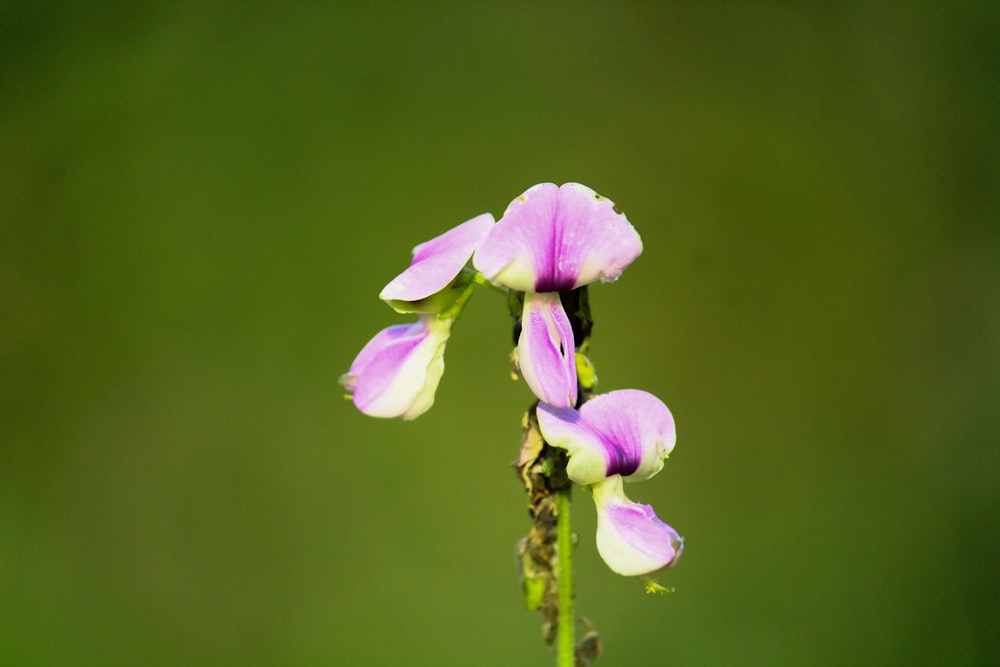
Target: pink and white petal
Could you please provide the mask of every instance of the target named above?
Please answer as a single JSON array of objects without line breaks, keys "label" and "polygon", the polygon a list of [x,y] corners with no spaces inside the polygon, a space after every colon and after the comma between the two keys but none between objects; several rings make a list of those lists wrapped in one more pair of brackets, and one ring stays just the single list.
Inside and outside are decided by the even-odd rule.
[{"label": "pink and white petal", "polygon": [[673,449],[676,441],[675,423],[671,412],[656,396],[641,390],[625,389],[599,395],[584,404],[580,410],[584,422],[613,446],[609,453],[608,474],[621,474],[627,481],[639,481],[653,476],[662,469],[664,460]]},{"label": "pink and white petal", "polygon": [[616,475],[594,485],[592,489],[597,509],[597,548],[602,558],[613,572],[626,576],[651,575],[675,564],[683,552],[683,538],[671,527],[657,517],[651,506],[632,502],[624,495],[621,477]]},{"label": "pink and white petal", "polygon": [[540,402],[536,412],[539,428],[544,438],[550,445],[567,450],[569,457],[567,468],[567,474],[572,481],[583,486],[591,485],[606,478],[608,474],[608,445],[600,436],[584,423],[579,412],[572,408],[556,408],[544,402]]},{"label": "pink and white petal", "polygon": [[[412,395],[409,404],[399,418],[403,420],[411,420],[420,416],[433,406],[437,389],[444,372],[444,353],[453,320],[437,320],[433,326],[423,351],[419,358],[410,360],[409,365],[416,372],[423,370],[423,383]],[[404,366],[403,373],[407,372],[408,368]]]},{"label": "pink and white petal", "polygon": [[572,277],[573,283],[569,288],[560,286],[561,290],[601,281],[608,282],[616,280],[624,269],[642,253],[642,242],[637,232],[624,215],[615,211],[613,202],[585,186],[577,183],[566,183],[559,188],[558,211],[555,236],[556,244],[553,248],[558,260],[555,273],[548,278],[562,285]]},{"label": "pink and white petal", "polygon": [[[426,334],[426,327],[419,321],[411,324],[393,325],[378,332],[362,349],[355,358],[351,365],[350,370],[339,379],[341,383],[349,392],[355,392],[358,381],[373,362],[381,356],[395,356],[397,361],[401,361],[415,347],[422,341]],[[374,390],[374,385],[369,383],[368,391]],[[372,379],[377,384],[376,376],[372,374]]]},{"label": "pink and white petal", "polygon": [[527,292],[525,296],[521,322],[522,328],[518,343],[518,362],[522,375],[536,397],[556,407],[562,408],[575,406],[577,396],[577,381],[574,340],[571,325],[563,308],[558,294],[549,293],[541,294]]},{"label": "pink and white petal", "polygon": [[451,324],[450,320],[437,321],[432,317],[425,317],[414,324],[389,327],[378,334],[363,348],[342,381],[346,389],[351,392],[354,404],[362,412],[374,417],[414,419],[432,406],[436,389],[444,369],[443,355]]},{"label": "pink and white petal", "polygon": [[492,214],[485,213],[457,226],[441,235],[413,248],[413,258],[410,267],[386,285],[379,297],[388,302],[394,301],[413,302],[422,300],[444,289],[455,279],[494,226]]},{"label": "pink and white petal", "polygon": [[530,188],[511,202],[500,220],[492,229],[473,257],[473,266],[490,281],[517,291],[559,291],[554,289],[537,290],[536,286],[540,276],[549,276],[554,270],[555,227],[558,205],[559,189],[554,183],[541,183]]}]

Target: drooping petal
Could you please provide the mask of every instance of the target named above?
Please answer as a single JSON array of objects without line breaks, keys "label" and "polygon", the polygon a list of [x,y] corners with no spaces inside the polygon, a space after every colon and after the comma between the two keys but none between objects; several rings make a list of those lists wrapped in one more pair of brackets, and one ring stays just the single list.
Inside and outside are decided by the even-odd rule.
[{"label": "drooping petal", "polygon": [[676,441],[676,432],[673,416],[665,404],[652,394],[641,390],[625,389],[599,395],[582,405],[580,410],[583,421],[598,434],[606,445],[608,465],[607,475],[620,474],[628,481],[640,481],[653,476],[662,469],[664,460],[674,448]]},{"label": "drooping petal", "polygon": [[577,382],[574,340],[571,324],[563,308],[558,294],[549,293],[539,294],[530,292],[525,294],[521,323],[522,327],[518,343],[518,364],[525,381],[538,398],[556,407],[570,407],[575,405],[577,397]]},{"label": "drooping petal", "polygon": [[613,572],[626,576],[650,575],[676,564],[683,550],[683,538],[671,527],[657,517],[651,506],[632,502],[624,495],[621,476],[615,475],[593,486],[593,495],[597,508],[597,548],[602,558]]},{"label": "drooping petal", "polygon": [[351,393],[354,404],[362,412],[374,417],[413,419],[427,411],[433,405],[435,392],[444,370],[443,356],[452,320],[438,320],[432,316],[424,316],[415,324],[391,326],[381,331],[363,348],[354,361],[349,372],[341,377],[341,384]]},{"label": "drooping petal", "polygon": [[462,270],[494,225],[492,214],[485,213],[465,222],[437,237],[415,247],[410,267],[386,285],[379,297],[401,312],[433,312],[433,307],[423,308],[421,302],[449,286]]},{"label": "drooping petal", "polygon": [[613,455],[613,448],[583,420],[580,412],[572,408],[558,408],[540,401],[536,413],[540,430],[546,442],[553,446],[567,450],[569,457],[567,465],[567,474],[572,481],[583,486],[591,485],[608,477],[609,458]]},{"label": "drooping petal", "polygon": [[624,215],[616,212],[612,201],[577,183],[567,183],[559,187],[551,183],[543,183],[532,187],[511,202],[500,221],[495,225],[473,258],[474,266],[491,281],[519,291],[551,292],[565,291],[600,280],[613,281],[642,252],[642,243],[637,233]]},{"label": "drooping petal", "polygon": [[589,485],[614,475],[620,475],[631,481],[647,479],[663,468],[663,460],[672,450],[676,440],[674,421],[669,409],[657,398],[647,392],[636,390],[619,390],[599,395],[584,404],[579,411],[572,409],[557,409],[543,403],[539,404],[537,413],[541,434],[551,445],[568,450],[569,456],[567,472],[571,480],[581,485]]}]

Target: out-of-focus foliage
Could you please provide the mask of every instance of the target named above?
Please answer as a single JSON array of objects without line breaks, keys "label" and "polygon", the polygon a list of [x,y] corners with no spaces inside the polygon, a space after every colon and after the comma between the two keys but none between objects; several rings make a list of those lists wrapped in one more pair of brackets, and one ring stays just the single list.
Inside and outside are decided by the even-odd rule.
[{"label": "out-of-focus foliage", "polygon": [[336,379],[373,332],[401,319],[376,298],[381,287],[407,264],[410,247],[484,210],[500,215],[510,199],[537,181],[580,181],[616,201],[643,236],[645,252],[617,283],[593,288],[593,353],[603,390],[635,386],[661,396],[677,418],[679,442],[663,474],[629,493],[686,535],[686,556],[664,579],[677,593],[645,597],[641,583],[611,575],[594,552],[592,503],[578,493],[578,607],[603,633],[606,665],[995,664],[1000,542],[1000,297],[1000,14],[995,3],[700,4],[614,3],[166,3],[57,9],[57,3],[4,4],[0,17],[0,663],[12,665],[546,665],[553,657],[540,640],[537,615],[523,612],[513,546],[528,527],[524,496],[511,470],[527,389],[508,380],[509,323],[499,297],[478,294],[453,333],[436,407],[412,424],[366,419],[342,398]]}]

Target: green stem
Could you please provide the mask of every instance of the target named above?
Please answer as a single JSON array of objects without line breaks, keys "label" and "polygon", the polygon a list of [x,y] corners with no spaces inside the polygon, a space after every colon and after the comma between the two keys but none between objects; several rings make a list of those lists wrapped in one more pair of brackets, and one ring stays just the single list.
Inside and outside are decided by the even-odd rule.
[{"label": "green stem", "polygon": [[463,286],[462,291],[455,297],[454,302],[445,309],[438,313],[437,317],[439,320],[448,319],[456,320],[460,316],[469,300],[474,292],[475,284],[473,281]]},{"label": "green stem", "polygon": [[498,285],[492,283],[481,274],[469,268],[464,268],[462,271],[463,275],[470,276],[472,281],[476,284],[483,286],[496,292],[506,297],[511,292],[508,288]]},{"label": "green stem", "polygon": [[573,547],[570,514],[570,489],[557,491],[557,578],[559,602],[558,639],[558,667],[574,667],[575,663],[574,649],[575,645],[575,624],[572,561]]}]

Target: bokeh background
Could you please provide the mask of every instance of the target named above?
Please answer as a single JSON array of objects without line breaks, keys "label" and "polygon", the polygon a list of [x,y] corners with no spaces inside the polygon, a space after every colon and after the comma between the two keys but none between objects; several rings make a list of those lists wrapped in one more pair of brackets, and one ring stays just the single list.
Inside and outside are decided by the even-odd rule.
[{"label": "bokeh background", "polygon": [[7,665],[548,665],[555,659],[520,598],[513,544],[529,529],[523,493],[510,468],[529,391],[508,378],[509,323],[500,298],[478,294],[454,332],[435,408],[411,424],[366,418],[345,401],[336,380],[375,330],[402,321],[375,296],[408,263],[410,247],[486,210],[499,216],[512,198],[537,181],[580,181],[616,201],[644,238],[645,252],[616,284],[594,287],[594,354],[603,390],[635,386],[655,393],[671,406],[679,427],[678,447],[660,476],[629,489],[687,537],[686,557],[662,579],[676,593],[646,597],[639,582],[609,573],[594,551],[592,502],[577,492],[578,609],[602,630],[605,665],[997,665],[1000,531],[1000,12],[996,3],[369,3],[127,3],[84,7],[42,2],[0,4],[0,663]]}]

